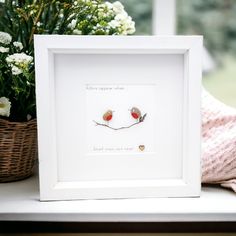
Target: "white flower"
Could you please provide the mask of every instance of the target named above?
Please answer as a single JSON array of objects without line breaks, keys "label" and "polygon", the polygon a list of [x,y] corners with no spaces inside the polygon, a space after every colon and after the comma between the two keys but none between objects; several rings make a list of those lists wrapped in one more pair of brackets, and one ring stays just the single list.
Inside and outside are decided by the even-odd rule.
[{"label": "white flower", "polygon": [[7,48],[0,46],[0,53],[5,53],[9,52],[9,48]]},{"label": "white flower", "polygon": [[8,98],[4,97],[1,97],[0,100],[0,115],[3,116],[9,117],[10,115],[11,103]]},{"label": "white flower", "polygon": [[129,23],[128,28],[127,30],[128,34],[132,34],[135,33],[135,22],[131,20]]},{"label": "white flower", "polygon": [[123,10],[124,12],[124,6],[118,1],[117,1],[113,3],[113,9],[116,14],[118,14],[122,12]]},{"label": "white flower", "polygon": [[127,34],[134,34],[135,32],[135,22],[132,21],[128,27],[127,30]]},{"label": "white flower", "polygon": [[0,0],[0,3],[5,3],[5,0]]},{"label": "white flower", "polygon": [[105,2],[105,6],[109,9],[113,9],[113,4],[109,2]]},{"label": "white flower", "polygon": [[120,26],[120,22],[116,20],[113,20],[107,24],[112,28],[116,28]]},{"label": "white flower", "polygon": [[73,34],[80,35],[82,34],[82,31],[77,29],[76,29],[74,31],[73,29]]},{"label": "white flower", "polygon": [[0,30],[0,43],[7,45],[11,43],[10,42],[12,41],[12,39],[11,35],[5,32],[1,32]]},{"label": "white flower", "polygon": [[77,20],[73,19],[68,25],[69,28],[73,30],[76,26]]},{"label": "white flower", "polygon": [[128,16],[129,15],[125,12],[121,12],[123,13],[120,13],[115,16],[115,20],[126,20]]},{"label": "white flower", "polygon": [[14,75],[18,75],[22,73],[23,73],[22,69],[18,68],[17,66],[11,65],[12,74]]},{"label": "white flower", "polygon": [[23,48],[23,46],[21,42],[13,42],[13,44],[17,49],[22,50]]},{"label": "white flower", "polygon": [[127,12],[123,10],[123,11],[115,16],[114,20],[109,23],[109,25],[113,28],[118,28],[120,34],[125,35],[129,34],[133,34],[135,31],[135,23],[132,19],[127,13]]},{"label": "white flower", "polygon": [[9,55],[6,59],[6,61],[11,68],[12,69],[12,73],[13,75],[17,75],[21,74],[24,70],[28,70],[28,66],[32,63],[33,59],[33,57],[29,56],[24,53],[14,53],[16,54]]},{"label": "white flower", "polygon": [[33,61],[33,57],[29,56],[24,53],[14,53],[16,54],[9,55],[6,59],[7,62],[10,63],[20,64],[24,63],[22,64],[27,65],[29,64]]}]

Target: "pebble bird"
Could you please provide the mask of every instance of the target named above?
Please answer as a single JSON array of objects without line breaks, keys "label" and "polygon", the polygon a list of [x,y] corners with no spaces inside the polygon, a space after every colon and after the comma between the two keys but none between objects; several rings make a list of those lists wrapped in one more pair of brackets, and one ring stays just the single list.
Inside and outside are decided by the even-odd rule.
[{"label": "pebble bird", "polygon": [[141,111],[136,107],[132,107],[132,109],[130,111],[131,115],[134,119],[139,120],[141,117]]},{"label": "pebble bird", "polygon": [[103,120],[107,122],[107,123],[112,119],[113,115],[113,111],[112,110],[108,110],[104,113],[103,118]]}]

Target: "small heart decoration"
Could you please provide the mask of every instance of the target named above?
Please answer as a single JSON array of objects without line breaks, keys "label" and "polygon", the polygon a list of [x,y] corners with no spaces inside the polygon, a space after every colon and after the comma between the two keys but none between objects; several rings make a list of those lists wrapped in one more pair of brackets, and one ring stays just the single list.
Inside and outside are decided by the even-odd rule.
[{"label": "small heart decoration", "polygon": [[139,147],[140,151],[144,151],[145,149],[145,145],[139,145]]}]

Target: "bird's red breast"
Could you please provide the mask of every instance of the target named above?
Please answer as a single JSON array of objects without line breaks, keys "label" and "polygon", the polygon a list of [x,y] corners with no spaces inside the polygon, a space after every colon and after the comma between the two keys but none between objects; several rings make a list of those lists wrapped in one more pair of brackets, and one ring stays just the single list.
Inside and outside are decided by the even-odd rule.
[{"label": "bird's red breast", "polygon": [[140,116],[138,113],[132,112],[131,114],[134,119],[138,119]]},{"label": "bird's red breast", "polygon": [[131,116],[135,119],[139,119],[141,116],[141,111],[136,107],[132,107],[131,111],[129,112],[131,112]]},{"label": "bird's red breast", "polygon": [[107,115],[109,116],[104,117],[104,120],[109,121],[112,119],[112,115]]}]

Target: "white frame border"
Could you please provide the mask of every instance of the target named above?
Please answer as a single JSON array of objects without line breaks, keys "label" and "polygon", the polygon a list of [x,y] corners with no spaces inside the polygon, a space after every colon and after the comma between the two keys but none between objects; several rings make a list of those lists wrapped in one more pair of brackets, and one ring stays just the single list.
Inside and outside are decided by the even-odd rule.
[{"label": "white frame border", "polygon": [[[154,197],[178,197],[199,196],[201,187],[200,163],[201,145],[201,121],[200,108],[201,80],[202,36],[131,36],[127,37],[119,36],[83,36],[35,35],[34,39],[35,45],[36,90],[37,102],[38,140],[40,172],[40,200],[59,200],[88,199]],[[61,53],[59,54],[68,53],[75,54],[80,52],[87,53],[92,53],[141,54],[180,54],[184,55],[184,71],[183,138],[183,179],[153,180],[137,180],[66,182],[59,182],[57,176],[57,152],[55,118],[54,73],[54,54]]]}]

